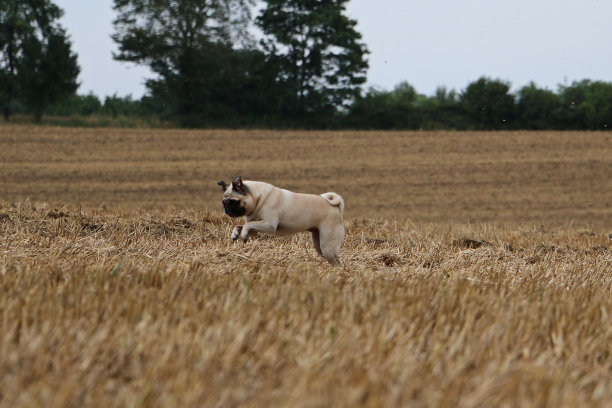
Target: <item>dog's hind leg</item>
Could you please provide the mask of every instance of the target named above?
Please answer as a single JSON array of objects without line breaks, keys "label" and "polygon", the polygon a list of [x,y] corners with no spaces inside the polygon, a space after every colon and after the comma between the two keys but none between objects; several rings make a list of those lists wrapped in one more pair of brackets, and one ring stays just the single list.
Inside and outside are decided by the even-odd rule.
[{"label": "dog's hind leg", "polygon": [[320,245],[319,233],[318,229],[312,229],[311,231],[310,229],[313,245],[315,249],[319,255],[323,256]]},{"label": "dog's hind leg", "polygon": [[319,238],[321,252],[323,257],[330,263],[338,266],[342,266],[342,263],[339,257],[339,253],[342,243],[344,236],[344,229],[333,229],[331,230],[326,230],[320,231]]}]

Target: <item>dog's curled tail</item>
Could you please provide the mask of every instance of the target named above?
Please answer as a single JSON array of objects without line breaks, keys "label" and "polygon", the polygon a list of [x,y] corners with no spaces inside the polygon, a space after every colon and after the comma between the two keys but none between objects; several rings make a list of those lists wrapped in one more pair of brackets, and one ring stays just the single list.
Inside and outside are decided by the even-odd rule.
[{"label": "dog's curled tail", "polygon": [[340,208],[339,209],[342,215],[343,215],[345,206],[343,198],[338,194],[333,192],[328,192],[320,195],[322,197],[329,202],[332,206],[336,206]]}]

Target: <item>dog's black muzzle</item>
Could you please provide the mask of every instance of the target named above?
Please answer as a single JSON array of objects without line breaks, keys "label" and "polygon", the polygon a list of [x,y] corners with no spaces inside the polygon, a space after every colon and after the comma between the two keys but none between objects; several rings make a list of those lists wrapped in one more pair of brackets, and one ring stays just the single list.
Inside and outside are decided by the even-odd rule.
[{"label": "dog's black muzzle", "polygon": [[230,199],[228,200],[224,200],[222,201],[224,208],[225,213],[229,215],[230,217],[234,218],[244,216],[246,212],[246,209],[240,206],[240,200]]}]

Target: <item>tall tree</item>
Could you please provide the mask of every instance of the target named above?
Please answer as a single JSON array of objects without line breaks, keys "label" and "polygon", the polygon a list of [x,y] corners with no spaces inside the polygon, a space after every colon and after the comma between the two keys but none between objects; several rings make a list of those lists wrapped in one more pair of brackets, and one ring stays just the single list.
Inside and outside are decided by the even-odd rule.
[{"label": "tall tree", "polygon": [[[30,0],[26,1],[8,0],[0,0],[0,99],[5,119],[9,119],[12,105],[18,95],[26,93],[35,94],[36,90],[31,89],[30,85],[40,88],[40,83],[55,89],[50,89],[43,99],[47,101],[53,101],[65,95],[64,91],[57,93],[55,84],[51,84],[48,80],[56,80],[61,76],[74,84],[79,71],[76,62],[76,57],[70,53],[70,44],[65,35],[64,31],[57,21],[63,14],[62,10],[50,0]],[[38,69],[29,69],[36,53],[44,57],[44,62],[52,65],[37,66]],[[54,53],[70,55],[69,61],[61,64],[52,63],[64,59]],[[51,74],[50,70],[65,69],[65,72]],[[45,79],[44,75],[49,75],[50,79]]]},{"label": "tall tree", "polygon": [[355,30],[356,22],[345,15],[345,6],[348,0],[265,0],[265,7],[255,22],[265,34],[262,44],[271,57],[271,61],[279,67],[280,72],[278,80],[285,85],[287,102],[283,104],[290,114],[298,115],[306,113],[331,112],[346,105],[360,93],[360,86],[365,83],[368,64],[366,58],[367,48],[361,41],[361,34]]},{"label": "tall tree", "polygon": [[36,122],[40,121],[44,109],[51,104],[73,95],[79,86],[77,79],[80,70],[77,63],[77,56],[71,50],[70,43],[63,30],[55,28],[54,32],[41,41],[32,37],[25,41],[22,60],[19,69],[19,76],[21,80],[23,102],[33,111]]},{"label": "tall tree", "polygon": [[234,47],[250,42],[247,30],[251,15],[250,8],[254,0],[114,0],[114,10],[119,14],[114,22],[115,32],[112,39],[119,45],[119,52],[113,56],[117,60],[146,65],[159,77],[147,81],[147,85],[152,94],[169,105],[171,112],[184,116],[206,114],[207,104],[210,100],[210,93],[219,87],[219,78],[229,66],[222,64],[230,59]]}]

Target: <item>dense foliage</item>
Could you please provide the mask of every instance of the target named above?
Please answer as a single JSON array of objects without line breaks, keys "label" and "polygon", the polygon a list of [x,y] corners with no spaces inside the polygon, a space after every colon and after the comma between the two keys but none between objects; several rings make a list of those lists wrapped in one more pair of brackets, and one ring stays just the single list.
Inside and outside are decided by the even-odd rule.
[{"label": "dense foliage", "polygon": [[253,12],[255,0],[113,0],[116,13],[113,38],[117,45],[115,60],[148,66],[155,75],[146,80],[147,92],[140,100],[114,95],[101,100],[94,94],[76,95],[79,69],[67,35],[57,20],[64,12],[49,0],[16,1],[0,0],[0,104],[7,120],[12,113],[33,114],[38,121],[43,112],[55,116],[106,117],[109,124],[116,118],[136,118],[189,127],[356,128],[361,129],[604,129],[612,123],[612,83],[587,79],[559,86],[556,91],[540,88],[533,82],[513,92],[510,82],[483,76],[459,91],[440,88],[432,95],[423,95],[407,82],[402,82],[390,91],[377,88],[361,89],[366,80],[368,50],[356,28],[357,22],[346,16],[346,0],[267,0],[259,3],[257,15]]},{"label": "dense foliage", "polygon": [[360,85],[365,84],[368,64],[365,58],[367,51],[365,45],[360,42],[362,36],[355,29],[357,22],[344,16],[346,0],[268,0],[256,22],[266,36],[261,42],[273,66],[278,68],[277,80],[284,90],[279,96],[282,100],[283,114],[295,117],[306,115],[323,115],[332,113],[350,103],[360,92]]},{"label": "dense foliage", "polygon": [[63,14],[62,10],[49,0],[32,0],[28,1],[0,0],[0,101],[5,119],[8,120],[12,112],[19,108],[32,111],[39,122],[43,111],[51,104],[74,94],[78,87],[77,78],[80,70],[77,64],[77,57],[71,50],[71,44],[64,30],[57,21]]},{"label": "dense foliage", "polygon": [[525,129],[578,129],[605,130],[612,125],[612,83],[598,81],[584,80],[567,85],[559,86],[558,92],[540,88],[532,82],[514,93],[510,91],[511,84],[505,81],[483,77],[469,84],[461,93],[439,88],[433,96],[420,95],[408,83],[401,83],[393,91],[384,91],[372,88],[355,100],[346,117],[347,124],[356,128],[387,129],[480,129],[484,130]]}]

